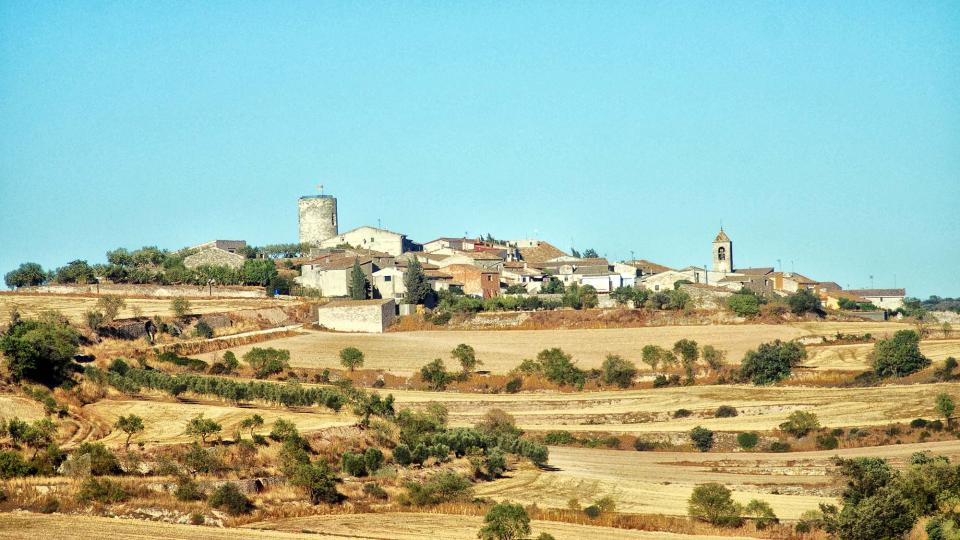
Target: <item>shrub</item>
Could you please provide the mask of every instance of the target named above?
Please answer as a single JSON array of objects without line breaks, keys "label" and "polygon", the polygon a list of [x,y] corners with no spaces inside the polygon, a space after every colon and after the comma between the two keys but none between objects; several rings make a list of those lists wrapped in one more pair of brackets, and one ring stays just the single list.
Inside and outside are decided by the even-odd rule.
[{"label": "shrub", "polygon": [[13,451],[0,451],[0,479],[8,479],[18,477],[26,476],[32,473],[32,469],[23,459],[19,452]]},{"label": "shrub", "polygon": [[797,438],[802,438],[812,431],[816,430],[820,428],[820,424],[817,416],[813,413],[805,411],[795,411],[787,417],[787,420],[779,425],[780,430],[790,434]]},{"label": "shrub", "polygon": [[695,448],[702,452],[707,452],[713,447],[714,441],[714,432],[706,428],[699,426],[697,426],[690,431],[689,436]]},{"label": "shrub", "polygon": [[768,447],[768,451],[775,453],[782,453],[789,452],[792,446],[788,443],[783,441],[775,441],[770,443]]},{"label": "shrub", "polygon": [[542,371],[547,380],[560,386],[569,385],[582,388],[586,381],[585,373],[580,369],[576,367],[570,355],[565,353],[560,348],[544,349],[537,356],[537,360],[542,368]]},{"label": "shrub", "polygon": [[118,474],[122,472],[119,462],[114,454],[101,443],[96,443],[84,442],[74,452],[74,456],[79,456],[88,455],[90,460],[90,473],[95,476]]},{"label": "shrub", "polygon": [[608,355],[601,366],[601,379],[605,385],[615,385],[621,388],[628,388],[632,385],[633,380],[637,373],[637,368],[633,363],[617,355]]},{"label": "shrub", "polygon": [[436,391],[443,391],[449,383],[453,381],[455,377],[445,369],[445,365],[441,359],[437,358],[420,369],[420,376],[423,381],[429,384],[430,388]]},{"label": "shrub", "polygon": [[870,354],[869,359],[873,367],[875,374],[881,377],[904,376],[913,373],[929,366],[932,362],[920,352],[919,346],[920,336],[912,330],[900,330],[890,339],[880,340],[875,343],[873,350]]},{"label": "shrub", "polygon": [[929,422],[922,418],[916,418],[910,422],[910,428],[926,428]]},{"label": "shrub", "polygon": [[73,358],[79,347],[79,335],[69,324],[51,314],[38,320],[20,319],[14,321],[0,338],[0,351],[6,358],[9,372],[15,381],[26,379],[51,387],[59,385],[70,378],[74,365]]},{"label": "shrub", "polygon": [[544,438],[544,443],[548,445],[566,445],[576,443],[576,439],[569,431],[549,431]]},{"label": "shrub", "polygon": [[205,523],[205,517],[203,514],[194,512],[196,513],[191,513],[189,518],[190,524],[195,525],[201,525]]},{"label": "shrub", "polygon": [[681,408],[673,412],[673,418],[684,418],[689,417],[693,414],[690,410]]},{"label": "shrub", "polygon": [[505,391],[512,394],[520,391],[522,387],[523,383],[523,379],[519,377],[514,377],[506,383],[505,387]]},{"label": "shrub", "polygon": [[654,377],[653,386],[655,388],[660,388],[664,387],[669,386],[669,382],[666,376],[662,374],[659,374]]},{"label": "shrub", "polygon": [[406,485],[407,491],[407,499],[409,503],[418,506],[434,505],[467,497],[471,490],[471,483],[466,478],[452,471],[447,471],[435,475],[425,482],[411,482]]},{"label": "shrub", "polygon": [[216,488],[210,496],[207,503],[212,507],[222,510],[233,516],[236,516],[248,513],[253,509],[253,504],[239,489],[235,483],[225,483]]},{"label": "shrub", "polygon": [[787,303],[793,313],[797,315],[802,315],[806,313],[813,313],[817,314],[822,313],[822,307],[820,299],[811,291],[806,289],[802,289],[787,298]]},{"label": "shrub", "polygon": [[779,523],[779,520],[772,508],[767,502],[755,499],[752,499],[744,509],[744,514],[754,518],[754,524],[758,530],[762,530],[773,524]]},{"label": "shrub", "polygon": [[254,371],[256,378],[265,378],[273,374],[279,373],[289,368],[289,351],[281,349],[255,347],[243,355],[243,360],[247,362]]},{"label": "shrub", "polygon": [[759,441],[759,435],[754,432],[742,432],[737,435],[737,442],[740,447],[744,449],[749,450],[755,448]]},{"label": "shrub", "polygon": [[325,460],[321,459],[313,463],[303,463],[295,467],[290,479],[291,484],[305,491],[313,504],[339,502],[342,498],[341,494],[337,491],[336,486],[338,479]]},{"label": "shrub", "polygon": [[831,450],[836,449],[839,445],[839,441],[835,436],[831,435],[818,435],[816,439],[816,444],[819,449],[827,450]]},{"label": "shrub", "polygon": [[727,300],[727,306],[740,317],[747,317],[757,315],[760,310],[760,302],[758,297],[753,294],[740,294],[738,293],[730,296]]},{"label": "shrub", "polygon": [[377,499],[384,500],[388,500],[388,493],[378,484],[374,482],[368,482],[363,485],[363,490],[364,494]]},{"label": "shrub", "polygon": [[657,443],[651,442],[638,437],[634,442],[634,446],[635,450],[640,451],[649,451],[654,450],[658,447]]},{"label": "shrub", "polygon": [[77,500],[84,503],[89,502],[112,503],[117,503],[125,501],[129,496],[118,483],[108,479],[89,478],[82,483],[77,494]]},{"label": "shrub", "polygon": [[792,367],[798,365],[807,355],[805,348],[801,344],[793,342],[783,342],[777,340],[773,342],[761,344],[756,351],[748,351],[741,364],[741,372],[744,377],[759,385],[775,383],[790,375]]},{"label": "shrub", "polygon": [[365,452],[363,456],[366,469],[371,474],[377,471],[383,465],[384,457],[383,453],[378,448],[370,447]]},{"label": "shrub", "polygon": [[212,327],[205,321],[201,320],[197,324],[194,330],[194,333],[196,337],[204,338],[209,339],[214,337],[214,331]]},{"label": "shrub", "polygon": [[600,508],[596,505],[590,505],[583,509],[584,514],[588,516],[589,518],[594,519],[600,516],[602,512]]},{"label": "shrub", "polygon": [[478,533],[478,537],[482,540],[513,540],[523,538],[530,533],[530,518],[521,504],[512,504],[508,502],[502,502],[493,506],[484,517],[484,524]]},{"label": "shrub", "polygon": [[362,477],[367,475],[367,471],[363,455],[349,452],[344,452],[341,461],[341,465],[343,472],[351,476],[358,477]]},{"label": "shrub", "polygon": [[180,501],[195,501],[202,500],[206,497],[198,483],[197,483],[189,477],[184,476],[179,478],[173,495]]},{"label": "shrub", "polygon": [[393,449],[393,456],[394,460],[398,465],[405,466],[412,464],[412,455],[410,450],[408,446],[401,444]]},{"label": "shrub", "polygon": [[194,442],[182,456],[180,461],[191,471],[197,473],[208,473],[216,471],[222,468],[222,464],[219,458],[213,453],[201,447],[198,443]]},{"label": "shrub", "polygon": [[717,418],[722,418],[735,417],[739,414],[735,407],[723,405],[718,407],[714,415]]},{"label": "shrub", "polygon": [[122,358],[116,358],[109,364],[108,371],[114,372],[122,376],[126,375],[130,368],[130,367]]},{"label": "shrub", "polygon": [[38,510],[41,513],[45,514],[49,514],[57,512],[60,508],[60,501],[54,496],[48,495],[42,501]]},{"label": "shrub", "polygon": [[688,513],[692,518],[704,521],[716,526],[739,526],[742,522],[740,506],[733,501],[730,490],[718,483],[709,483],[696,486],[688,501]]}]

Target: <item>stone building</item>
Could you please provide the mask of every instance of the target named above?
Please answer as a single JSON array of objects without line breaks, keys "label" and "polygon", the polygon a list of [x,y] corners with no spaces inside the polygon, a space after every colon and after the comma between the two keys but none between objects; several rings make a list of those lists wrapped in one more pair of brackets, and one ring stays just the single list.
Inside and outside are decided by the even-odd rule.
[{"label": "stone building", "polygon": [[375,271],[379,269],[374,263],[372,258],[343,253],[333,253],[328,256],[315,259],[303,264],[301,268],[301,275],[295,278],[296,282],[305,287],[319,290],[322,295],[328,297],[340,297],[349,295],[350,278],[354,265],[358,264],[369,280]]},{"label": "stone building", "polygon": [[320,242],[320,247],[335,248],[348,245],[353,248],[359,248],[384,252],[396,257],[408,251],[419,251],[421,246],[407,239],[406,235],[387,230],[369,226],[362,226],[341,234],[335,235]]},{"label": "stone building", "polygon": [[732,242],[721,227],[720,231],[713,242],[713,252],[712,257],[713,265],[713,271],[717,272],[732,273],[734,268],[733,261]]},{"label": "stone building", "polygon": [[184,258],[183,264],[186,268],[193,269],[202,266],[224,266],[234,269],[238,269],[243,265],[246,258],[242,255],[217,247],[207,247]]},{"label": "stone building", "polygon": [[299,243],[319,246],[326,240],[337,235],[338,231],[337,199],[328,195],[300,196],[299,203]]},{"label": "stone building", "polygon": [[320,326],[332,330],[346,332],[382,333],[393,323],[396,317],[396,304],[393,298],[387,299],[361,300],[342,300],[334,301],[322,306],[318,310],[317,322]]},{"label": "stone building", "polygon": [[900,288],[896,289],[849,289],[847,292],[864,298],[877,307],[889,310],[894,310],[903,307],[906,294],[905,289]]},{"label": "stone building", "polygon": [[463,284],[463,292],[468,295],[477,296],[484,298],[490,298],[498,296],[500,292],[500,275],[499,271],[466,264],[455,264],[443,268],[442,272],[451,276],[455,282]]}]

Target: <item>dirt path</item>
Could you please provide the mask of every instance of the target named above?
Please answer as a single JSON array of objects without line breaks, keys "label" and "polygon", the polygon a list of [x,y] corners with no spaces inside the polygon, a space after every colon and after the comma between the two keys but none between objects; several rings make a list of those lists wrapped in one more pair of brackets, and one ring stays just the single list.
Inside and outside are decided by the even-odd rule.
[{"label": "dirt path", "polygon": [[545,471],[529,468],[513,472],[510,477],[476,487],[477,495],[538,504],[542,506],[565,508],[572,497],[585,505],[605,495],[614,496],[619,511],[628,512],[685,515],[687,499],[696,485],[707,482],[723,483],[733,490],[735,499],[744,503],[756,497],[771,504],[778,516],[785,519],[796,519],[805,510],[816,509],[820,502],[834,503],[835,478],[831,474],[830,459],[836,455],[844,457],[864,456],[885,458],[901,466],[912,453],[926,450],[951,457],[955,461],[960,455],[960,440],[947,442],[901,445],[829,451],[780,454],[758,453],[707,453],[637,452],[555,447],[550,447],[550,465],[557,470]]}]

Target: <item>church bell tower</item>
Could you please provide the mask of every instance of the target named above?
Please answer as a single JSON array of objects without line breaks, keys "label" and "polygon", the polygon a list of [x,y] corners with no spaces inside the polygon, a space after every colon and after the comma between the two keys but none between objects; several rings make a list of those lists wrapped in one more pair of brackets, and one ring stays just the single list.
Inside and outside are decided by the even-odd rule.
[{"label": "church bell tower", "polygon": [[728,273],[733,272],[734,267],[733,263],[732,242],[721,227],[720,231],[717,235],[712,244],[712,251],[713,271]]}]

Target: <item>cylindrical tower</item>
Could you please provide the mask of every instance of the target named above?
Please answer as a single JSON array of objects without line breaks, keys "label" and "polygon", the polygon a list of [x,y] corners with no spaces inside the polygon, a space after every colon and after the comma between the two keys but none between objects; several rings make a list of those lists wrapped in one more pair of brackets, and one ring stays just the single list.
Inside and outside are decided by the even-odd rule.
[{"label": "cylindrical tower", "polygon": [[319,246],[321,242],[338,235],[337,199],[328,195],[316,195],[299,197],[299,243]]}]

